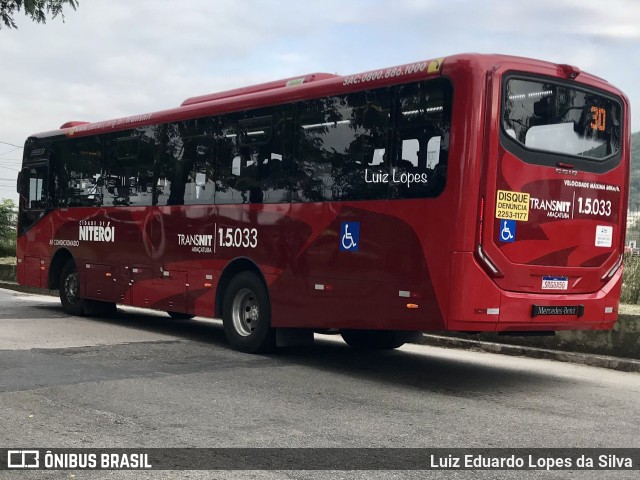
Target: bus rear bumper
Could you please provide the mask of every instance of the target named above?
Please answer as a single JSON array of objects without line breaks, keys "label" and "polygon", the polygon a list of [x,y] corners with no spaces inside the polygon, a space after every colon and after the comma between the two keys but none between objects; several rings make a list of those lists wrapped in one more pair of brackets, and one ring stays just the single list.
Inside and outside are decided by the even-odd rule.
[{"label": "bus rear bumper", "polygon": [[598,292],[583,294],[530,294],[506,291],[499,288],[476,262],[472,253],[456,252],[454,256],[451,283],[451,292],[457,292],[451,298],[446,326],[449,331],[473,331],[522,332],[576,330],[603,330],[612,329],[618,317],[619,304],[622,282],[622,267]]}]

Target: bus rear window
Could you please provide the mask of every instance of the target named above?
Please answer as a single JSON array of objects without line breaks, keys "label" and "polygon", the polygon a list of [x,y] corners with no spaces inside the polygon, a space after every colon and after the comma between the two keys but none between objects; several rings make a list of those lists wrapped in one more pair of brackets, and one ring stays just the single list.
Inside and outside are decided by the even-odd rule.
[{"label": "bus rear window", "polygon": [[[523,79],[509,78],[504,89],[502,108],[502,122],[503,130],[507,137],[529,150],[536,150],[554,154],[582,157],[586,159],[600,161],[615,155],[620,150],[621,126],[621,110],[618,102],[595,92],[565,86],[556,83]],[[528,155],[527,162],[536,158]]]}]

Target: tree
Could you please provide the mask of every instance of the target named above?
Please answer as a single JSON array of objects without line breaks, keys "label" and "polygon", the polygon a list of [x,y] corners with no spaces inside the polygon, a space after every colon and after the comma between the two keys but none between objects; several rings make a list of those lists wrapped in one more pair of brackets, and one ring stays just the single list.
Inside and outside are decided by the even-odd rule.
[{"label": "tree", "polygon": [[46,23],[47,15],[50,15],[51,19],[61,16],[64,22],[63,8],[66,4],[75,11],[78,6],[78,0],[0,0],[0,30],[3,24],[8,28],[18,28],[14,20],[14,14],[23,10],[25,14],[37,23]]},{"label": "tree", "polygon": [[0,201],[0,257],[11,256],[15,256],[16,228],[15,214],[16,208],[14,202],[8,199]]},{"label": "tree", "polygon": [[15,239],[15,215],[16,207],[13,201],[9,199],[5,199],[0,202],[0,242],[3,242],[8,239]]}]

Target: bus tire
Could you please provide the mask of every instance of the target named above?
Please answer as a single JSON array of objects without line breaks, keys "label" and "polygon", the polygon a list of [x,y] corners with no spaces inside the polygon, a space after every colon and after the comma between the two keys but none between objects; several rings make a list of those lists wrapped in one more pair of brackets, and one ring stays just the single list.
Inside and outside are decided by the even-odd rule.
[{"label": "bus tire", "polygon": [[187,320],[191,319],[195,317],[195,315],[179,312],[167,311],[167,313],[172,319],[179,320]]},{"label": "bus tire", "polygon": [[84,315],[84,302],[80,295],[80,278],[74,261],[69,259],[62,269],[59,285],[59,294],[62,306],[64,312],[71,315],[80,316]]},{"label": "bus tire", "polygon": [[226,338],[235,349],[248,353],[262,353],[272,351],[276,345],[276,336],[275,331],[271,326],[271,307],[266,287],[263,282],[254,272],[242,272],[235,276],[229,283],[225,291],[223,299],[223,324]]},{"label": "bus tire", "polygon": [[358,350],[390,350],[402,346],[405,342],[404,336],[395,331],[385,330],[342,330],[341,335],[346,343],[351,347]]}]

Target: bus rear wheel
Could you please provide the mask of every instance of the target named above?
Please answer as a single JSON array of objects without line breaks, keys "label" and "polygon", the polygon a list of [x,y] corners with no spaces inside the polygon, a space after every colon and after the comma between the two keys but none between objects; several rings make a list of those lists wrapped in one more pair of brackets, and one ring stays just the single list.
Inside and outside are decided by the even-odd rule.
[{"label": "bus rear wheel", "polygon": [[59,285],[59,294],[63,310],[67,314],[79,316],[84,314],[84,303],[80,295],[80,278],[74,261],[69,259],[62,269]]},{"label": "bus rear wheel", "polygon": [[358,350],[388,350],[397,348],[401,346],[406,342],[405,337],[400,332],[385,330],[342,330],[341,335],[346,343],[351,347]]},{"label": "bus rear wheel", "polygon": [[266,287],[260,278],[252,272],[242,272],[232,279],[226,289],[223,300],[223,324],[226,337],[229,342],[235,349],[249,353],[261,353],[272,351],[276,344],[276,336],[275,331],[271,326],[271,308]]}]

